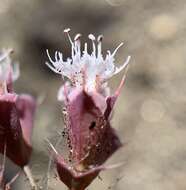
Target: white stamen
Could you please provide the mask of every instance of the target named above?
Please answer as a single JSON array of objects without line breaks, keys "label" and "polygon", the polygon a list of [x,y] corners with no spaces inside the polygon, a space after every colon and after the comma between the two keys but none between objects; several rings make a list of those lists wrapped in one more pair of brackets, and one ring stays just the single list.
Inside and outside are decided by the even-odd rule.
[{"label": "white stamen", "polygon": [[56,50],[55,55],[55,59],[57,62],[58,58],[58,52]]},{"label": "white stamen", "polygon": [[[84,44],[84,50],[82,56],[81,53],[80,40],[81,34],[77,34],[74,38],[74,42],[73,43],[69,35],[70,29],[65,29],[64,31],[68,36],[72,46],[72,59],[67,58],[67,60],[63,60],[63,55],[59,52],[55,52],[55,60],[52,60],[47,49],[47,54],[51,63],[46,62],[46,64],[50,69],[56,73],[66,77],[71,80],[72,89],[74,87],[81,88],[87,91],[92,91],[96,90],[103,94],[107,94],[104,92],[108,91],[107,81],[111,77],[125,69],[129,63],[131,57],[129,55],[122,66],[118,67],[114,64],[115,59],[114,57],[119,48],[124,44],[122,42],[112,53],[108,50],[105,58],[103,58],[102,53],[102,44],[103,36],[99,35],[97,38],[98,43],[96,47],[95,43],[96,39],[93,34],[89,34],[88,37],[92,42],[92,53],[88,53],[87,47],[87,43]],[[97,48],[97,55],[96,52],[96,48]]]},{"label": "white stamen", "polygon": [[93,34],[89,34],[88,37],[92,42],[93,49],[92,53],[94,57],[96,53],[95,41],[96,39],[94,35]]},{"label": "white stamen", "polygon": [[63,60],[63,56],[62,53],[58,52],[59,60]]},{"label": "white stamen", "polygon": [[66,33],[71,44],[73,44],[72,40],[69,33],[70,32],[70,28],[66,28],[68,29],[64,29],[64,33]]},{"label": "white stamen", "polygon": [[50,56],[48,49],[46,50],[47,54],[47,55],[50,61],[54,66],[55,64],[55,63]]},{"label": "white stamen", "polygon": [[102,52],[102,45],[103,35],[99,35],[97,39],[98,43],[97,49],[98,47],[97,53],[97,57],[100,57]]},{"label": "white stamen", "polygon": [[87,43],[85,43],[84,46],[84,53],[88,54],[87,53]]},{"label": "white stamen", "polygon": [[76,34],[76,36],[74,38],[75,44],[75,46],[76,54],[77,52],[80,57],[81,53],[81,45],[80,40],[81,34]]},{"label": "white stamen", "polygon": [[61,72],[60,72],[53,67],[47,62],[44,63],[54,72],[58,74],[61,74]]},{"label": "white stamen", "polygon": [[70,28],[68,28],[64,30],[64,33],[66,33],[70,42],[72,47],[71,48],[71,53],[73,59],[74,57],[74,44],[70,36],[69,31],[70,33]]},{"label": "white stamen", "polygon": [[127,59],[121,67],[117,68],[116,69],[114,73],[115,76],[117,74],[127,67],[127,65],[128,65],[131,58],[131,56],[128,56]]},{"label": "white stamen", "polygon": [[124,43],[123,42],[119,44],[116,48],[112,54],[113,58],[114,57],[120,47],[123,46]]}]

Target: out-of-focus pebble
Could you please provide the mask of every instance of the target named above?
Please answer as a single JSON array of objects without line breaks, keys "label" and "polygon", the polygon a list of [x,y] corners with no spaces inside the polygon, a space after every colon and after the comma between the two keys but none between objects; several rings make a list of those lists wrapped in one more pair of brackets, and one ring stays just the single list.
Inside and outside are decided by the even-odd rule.
[{"label": "out-of-focus pebble", "polygon": [[148,99],[150,100],[145,100],[141,107],[141,108],[140,112],[142,117],[145,121],[152,122],[158,122],[163,116],[165,112],[165,110],[161,102],[158,101],[153,99]]},{"label": "out-of-focus pebble", "polygon": [[165,41],[170,40],[174,38],[178,31],[179,26],[178,22],[176,18],[170,15],[164,14],[160,15],[158,15],[152,18],[149,25],[149,32],[153,39],[154,38],[156,40]]}]

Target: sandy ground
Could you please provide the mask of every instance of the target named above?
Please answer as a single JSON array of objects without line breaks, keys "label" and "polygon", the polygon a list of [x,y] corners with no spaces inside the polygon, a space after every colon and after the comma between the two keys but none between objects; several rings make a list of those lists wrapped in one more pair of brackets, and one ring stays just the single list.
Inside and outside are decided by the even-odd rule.
[{"label": "sandy ground", "polygon": [[[16,83],[16,92],[25,92],[33,94],[39,100],[43,99],[42,104],[38,107],[33,138],[33,142],[35,150],[31,164],[35,178],[40,179],[46,171],[48,155],[47,146],[44,139],[54,137],[63,126],[61,114],[61,107],[56,98],[57,91],[62,81],[59,76],[52,73],[44,64],[47,59],[45,51],[47,48],[52,52],[59,50],[63,51],[66,57],[70,54],[70,46],[62,32],[65,27],[71,27],[73,34],[81,32],[85,41],[89,33],[104,34],[104,50],[113,49],[122,41],[126,44],[117,54],[117,61],[120,65],[128,54],[132,56],[131,65],[129,70],[125,87],[117,103],[112,123],[117,130],[119,135],[126,146],[115,155],[109,163],[124,162],[124,166],[118,169],[101,173],[102,181],[98,179],[87,189],[92,190],[100,189],[129,190],[162,190],[166,189],[173,190],[186,190],[186,131],[185,127],[186,117],[186,87],[185,83],[186,77],[186,0],[180,0],[112,0],[88,1],[64,0],[42,0],[38,1],[4,0],[0,7],[0,48],[7,47],[12,47],[15,51],[13,58],[19,60],[21,68],[21,76]],[[65,189],[62,183],[52,177],[50,183],[51,190]],[[122,77],[119,75],[112,79],[110,84],[113,92]],[[26,189],[22,183],[24,179],[20,177],[14,189]]]}]

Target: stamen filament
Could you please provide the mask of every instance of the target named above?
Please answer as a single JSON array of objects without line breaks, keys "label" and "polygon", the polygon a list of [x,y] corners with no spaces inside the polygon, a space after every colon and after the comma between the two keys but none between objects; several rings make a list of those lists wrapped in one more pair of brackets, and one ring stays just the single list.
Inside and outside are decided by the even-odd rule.
[{"label": "stamen filament", "polygon": [[123,42],[119,44],[116,48],[112,54],[113,58],[114,57],[120,47],[123,46],[124,43]]}]

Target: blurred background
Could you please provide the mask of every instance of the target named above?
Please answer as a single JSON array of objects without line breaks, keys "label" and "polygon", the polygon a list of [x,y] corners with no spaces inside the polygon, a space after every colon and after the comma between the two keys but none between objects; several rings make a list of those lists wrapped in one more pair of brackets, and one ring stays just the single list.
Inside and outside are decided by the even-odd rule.
[{"label": "blurred background", "polygon": [[[63,33],[64,28],[70,27],[72,36],[81,32],[83,42],[87,40],[87,36],[90,32],[96,35],[104,34],[103,50],[112,50],[121,42],[125,44],[116,55],[117,65],[122,64],[128,55],[132,56],[131,63],[125,86],[115,108],[112,124],[117,130],[120,137],[126,145],[112,159],[109,163],[117,163],[121,161],[125,163],[123,167],[101,173],[102,180],[96,179],[88,189],[93,190],[100,189],[105,190],[109,189],[118,190],[162,190],[166,189],[173,190],[177,189],[182,190],[186,189],[186,115],[186,14],[186,0],[98,0],[26,0],[2,0],[0,7],[0,49],[10,47],[14,49],[13,59],[19,61],[22,74],[14,86],[18,93],[29,93],[36,97],[41,103],[37,110],[33,139],[34,151],[31,166],[34,176],[38,180],[42,179],[47,170],[48,154],[45,138],[53,139],[63,127],[61,107],[56,98],[57,91],[62,83],[61,78],[48,69],[44,63],[48,59],[46,55],[46,49],[50,49],[51,55],[57,50],[63,52],[65,57],[70,56],[70,45]],[[66,189],[62,183],[52,175],[49,186],[53,190]],[[29,189],[25,184],[23,175],[17,181],[13,189]],[[112,78],[110,85],[113,91],[118,86],[122,74]]]}]

